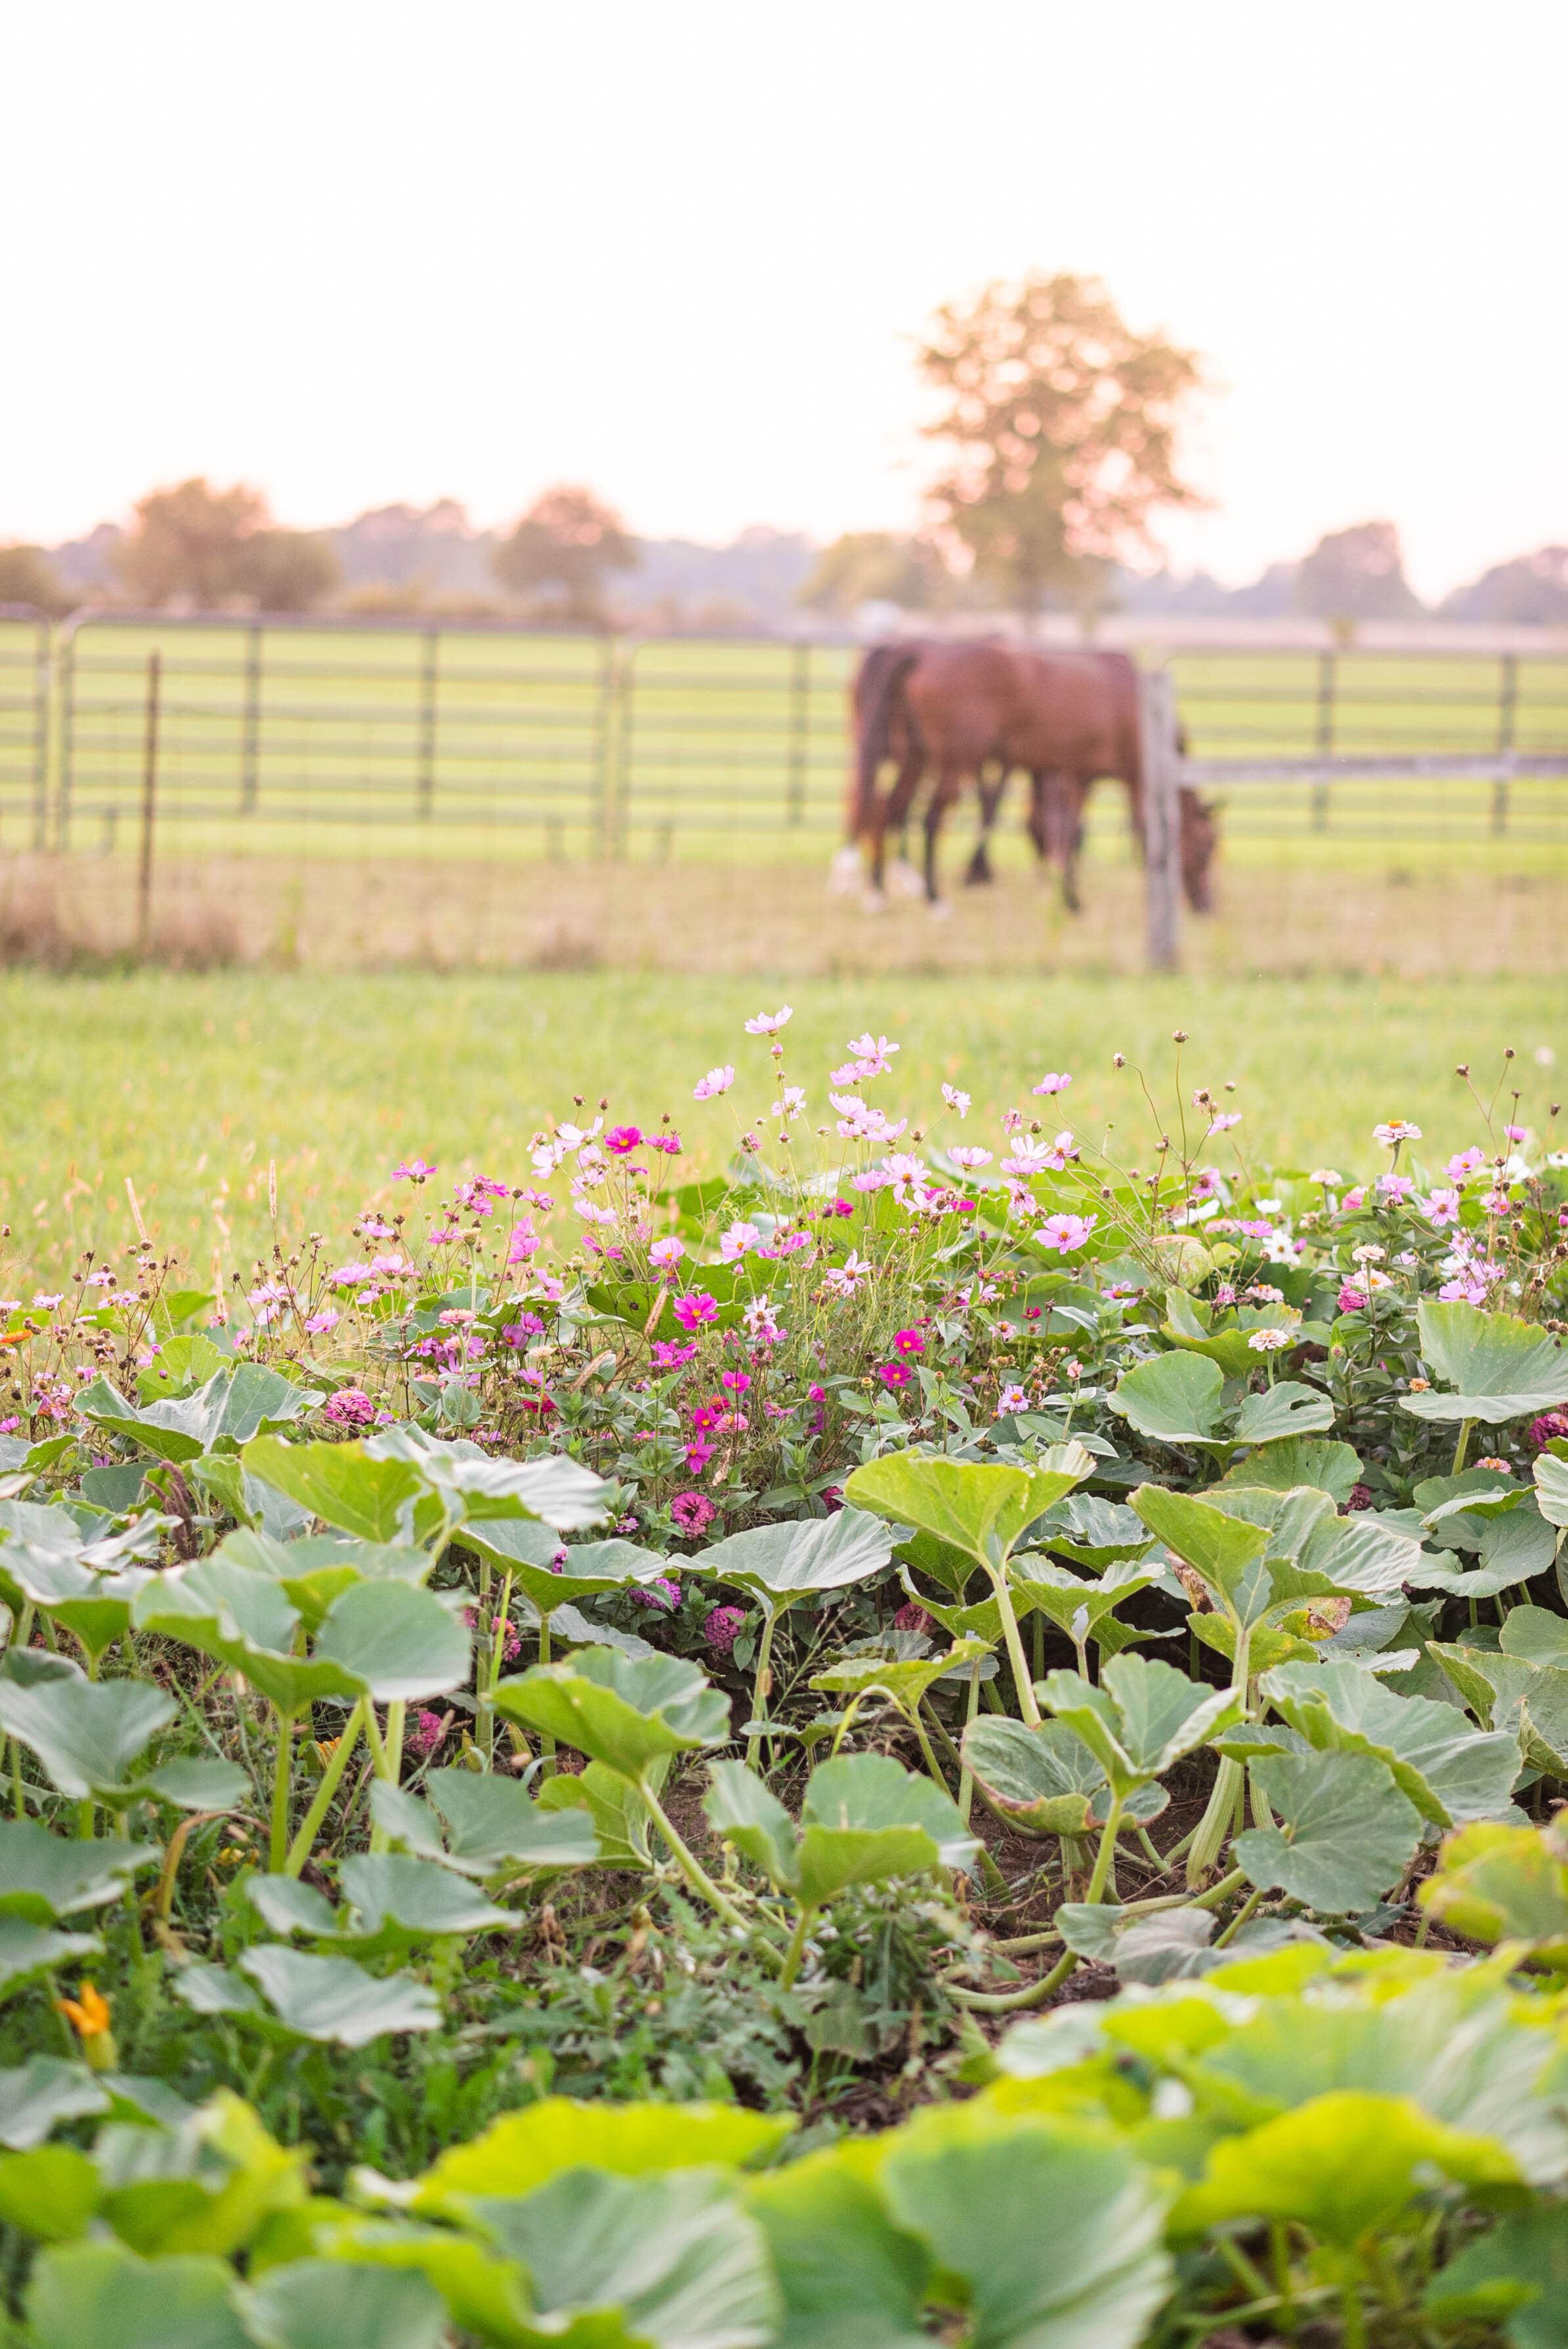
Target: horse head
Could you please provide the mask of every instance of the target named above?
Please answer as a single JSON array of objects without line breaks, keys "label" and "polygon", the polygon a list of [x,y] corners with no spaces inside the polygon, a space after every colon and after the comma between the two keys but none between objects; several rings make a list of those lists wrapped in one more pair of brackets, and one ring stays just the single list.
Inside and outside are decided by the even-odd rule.
[{"label": "horse head", "polygon": [[1208,913],[1212,909],[1211,865],[1220,841],[1219,802],[1203,801],[1193,788],[1183,787],[1179,793],[1179,823],[1181,869],[1185,893],[1194,912]]}]

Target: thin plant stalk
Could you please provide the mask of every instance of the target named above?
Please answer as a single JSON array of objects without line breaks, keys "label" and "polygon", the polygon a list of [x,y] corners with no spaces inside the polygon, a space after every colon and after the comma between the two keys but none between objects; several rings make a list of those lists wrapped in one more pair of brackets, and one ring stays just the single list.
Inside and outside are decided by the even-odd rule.
[{"label": "thin plant stalk", "polygon": [[[1187,1864],[1187,1881],[1189,1890],[1199,1890],[1218,1858],[1246,1784],[1242,1764],[1229,1757],[1221,1758],[1210,1801],[1189,1851]],[[1231,1686],[1245,1697],[1249,1677],[1251,1626],[1238,1627]]]},{"label": "thin plant stalk", "polygon": [[[542,1758],[541,1777],[546,1778],[556,1775],[556,1742],[553,1734],[542,1732],[539,1736],[540,1751]],[[541,1667],[547,1666],[551,1661],[550,1611],[540,1608],[538,1632],[538,1662]]]},{"label": "thin plant stalk", "polygon": [[1217,1949],[1227,1947],[1251,1917],[1264,1897],[1262,1889],[1255,1888],[1235,1917],[1219,1936],[1213,1946]]},{"label": "thin plant stalk", "polygon": [[362,1729],[367,1701],[361,1698],[352,1711],[323,1774],[317,1791],[288,1851],[282,1872],[292,1877],[299,1876],[342,1779]]},{"label": "thin plant stalk", "polygon": [[1461,1421],[1456,1444],[1450,1474],[1455,1476],[1460,1475],[1463,1470],[1475,1422],[1471,1418]]},{"label": "thin plant stalk", "polygon": [[802,1905],[795,1926],[784,1953],[779,1985],[781,1990],[789,1991],[797,1976],[803,1959],[810,1926],[816,1912],[815,1909]]},{"label": "thin plant stalk", "polygon": [[1013,1672],[1022,1716],[1028,1726],[1038,1729],[1042,1722],[1025,1658],[1019,1627],[1006,1578],[1005,1561],[999,1557],[996,1563],[986,1561],[986,1569],[996,1596],[1009,1657]]},{"label": "thin plant stalk", "polygon": [[[752,1715],[753,1720],[767,1718],[761,1708],[771,1692],[771,1676],[769,1666],[774,1627],[783,1609],[765,1609],[763,1626],[759,1641],[753,1680]],[[760,1733],[754,1733],[748,1737],[745,1758],[747,1768],[754,1768],[762,1740]],[[771,1763],[773,1748],[770,1740],[769,1750]]]},{"label": "thin plant stalk", "polygon": [[[708,1874],[670,1819],[645,1778],[637,1782],[652,1818],[688,1882],[731,1927],[750,1934],[746,1920]],[[763,1941],[759,1944],[776,1963],[780,1955],[771,1943]]]},{"label": "thin plant stalk", "polygon": [[1102,1831],[1095,1864],[1085,1899],[1088,1905],[1101,1902],[1110,1871],[1116,1840],[1123,1814],[1124,1798],[1114,1795],[1106,1824]]},{"label": "thin plant stalk", "polygon": [[[976,1658],[971,1665],[966,1708],[965,1729],[976,1719],[980,1704],[981,1658]],[[965,1826],[969,1824],[972,1806],[973,1786],[973,1774],[965,1761],[961,1767],[958,1804]]]},{"label": "thin plant stalk", "polygon": [[293,1739],[296,1715],[277,1711],[277,1733],[275,1764],[269,1855],[269,1869],[275,1874],[283,1871],[287,1855],[289,1804],[291,1789]]}]

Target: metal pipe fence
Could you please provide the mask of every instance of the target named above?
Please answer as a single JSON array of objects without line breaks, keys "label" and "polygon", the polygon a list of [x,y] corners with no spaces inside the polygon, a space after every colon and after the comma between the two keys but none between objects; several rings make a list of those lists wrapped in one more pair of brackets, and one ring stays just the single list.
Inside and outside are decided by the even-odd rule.
[{"label": "metal pipe fence", "polygon": [[[841,831],[847,760],[846,695],[862,648],[848,639],[638,638],[558,635],[496,626],[86,612],[54,630],[40,612],[0,606],[0,849],[47,848],[89,856],[131,845],[145,801],[149,656],[159,660],[156,800],[158,834],[183,854],[661,860],[680,854],[815,852]],[[1568,657],[1202,648],[1164,655],[1189,749],[1183,779],[1227,792],[1226,840],[1309,846],[1313,839],[1489,841],[1568,847]],[[1104,793],[1091,823],[1103,833],[1125,829],[1120,794]]]}]

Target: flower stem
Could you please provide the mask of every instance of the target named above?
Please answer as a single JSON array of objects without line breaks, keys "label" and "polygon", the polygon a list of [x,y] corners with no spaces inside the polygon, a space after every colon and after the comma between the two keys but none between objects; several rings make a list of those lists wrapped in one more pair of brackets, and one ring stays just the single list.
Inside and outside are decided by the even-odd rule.
[{"label": "flower stem", "polygon": [[[541,1778],[546,1778],[556,1775],[556,1742],[554,1735],[541,1732],[539,1741],[542,1758]],[[550,1611],[541,1608],[539,1611],[538,1661],[543,1668],[551,1662]]]}]

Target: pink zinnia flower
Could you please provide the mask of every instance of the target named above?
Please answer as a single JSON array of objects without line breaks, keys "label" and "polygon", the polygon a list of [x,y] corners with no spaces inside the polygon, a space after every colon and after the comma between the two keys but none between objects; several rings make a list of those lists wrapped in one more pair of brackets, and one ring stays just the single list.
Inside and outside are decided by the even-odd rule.
[{"label": "pink zinnia flower", "polygon": [[910,1600],[899,1608],[893,1618],[894,1629],[929,1634],[932,1628],[932,1619],[925,1608]]},{"label": "pink zinnia flower", "polygon": [[1542,1450],[1553,1440],[1568,1440],[1568,1413],[1550,1412],[1535,1418],[1531,1423],[1528,1433],[1530,1442],[1536,1450]]},{"label": "pink zinnia flower", "polygon": [[375,1406],[370,1398],[361,1390],[350,1387],[339,1390],[329,1398],[325,1407],[325,1416],[337,1424],[361,1427],[371,1423],[375,1416]]},{"label": "pink zinnia flower", "polygon": [[422,1708],[414,1713],[405,1731],[404,1750],[416,1758],[423,1758],[437,1750],[445,1738],[450,1723],[431,1710]]},{"label": "pink zinnia flower", "polygon": [[707,1292],[692,1291],[674,1301],[673,1311],[681,1327],[691,1334],[716,1319],[719,1309],[716,1300]]},{"label": "pink zinnia flower", "polygon": [[1340,1288],[1336,1299],[1338,1309],[1342,1314],[1364,1309],[1367,1300],[1366,1295],[1363,1290],[1352,1284],[1346,1283]]},{"label": "pink zinnia flower", "polygon": [[1427,1218],[1437,1229],[1456,1223],[1460,1213],[1460,1194],[1457,1186],[1437,1189],[1420,1205]]},{"label": "pink zinnia flower", "polygon": [[1414,1179],[1408,1176],[1396,1174],[1386,1174],[1378,1178],[1376,1187],[1380,1195],[1386,1199],[1401,1202],[1412,1194],[1415,1188]]},{"label": "pink zinnia flower", "polygon": [[1353,1485],[1346,1506],[1351,1512],[1362,1512],[1371,1507],[1373,1495],[1370,1489],[1365,1483],[1357,1482]]},{"label": "pink zinnia flower", "polygon": [[643,1143],[644,1137],[640,1130],[633,1124],[610,1129],[604,1136],[605,1147],[614,1154],[625,1155]]},{"label": "pink zinnia flower", "polygon": [[736,1639],[746,1619],[743,1609],[732,1605],[720,1605],[710,1610],[704,1620],[704,1634],[710,1650],[717,1655],[728,1657],[732,1651]]},{"label": "pink zinnia flower", "polygon": [[680,1586],[669,1578],[659,1577],[644,1585],[632,1586],[628,1595],[638,1603],[667,1612],[674,1611],[680,1602]]},{"label": "pink zinnia flower", "polygon": [[671,1516],[680,1532],[689,1538],[698,1538],[717,1516],[715,1505],[707,1496],[694,1491],[688,1491],[675,1495],[670,1504]]}]

